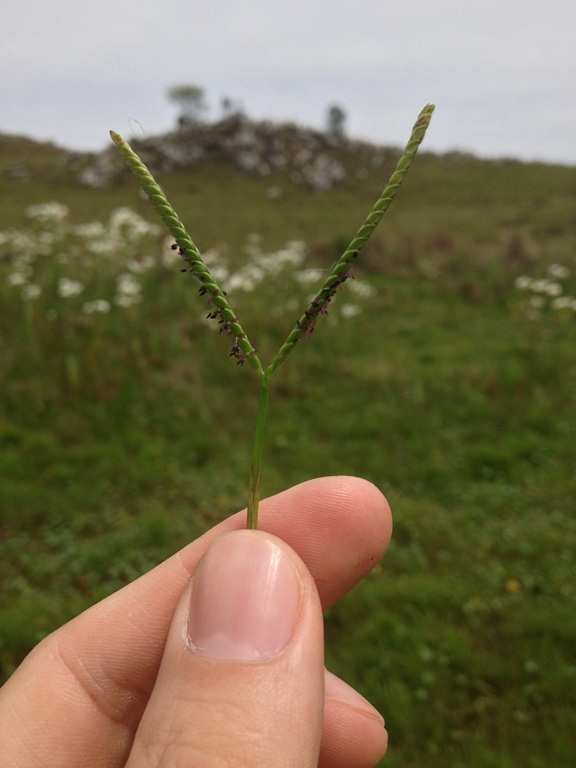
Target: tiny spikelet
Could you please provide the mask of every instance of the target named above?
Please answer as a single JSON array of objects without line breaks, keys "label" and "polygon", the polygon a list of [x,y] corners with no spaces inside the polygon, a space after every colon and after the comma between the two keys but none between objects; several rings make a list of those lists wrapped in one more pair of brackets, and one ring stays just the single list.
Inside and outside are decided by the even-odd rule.
[{"label": "tiny spikelet", "polygon": [[111,137],[119,152],[175,240],[175,248],[188,267],[183,271],[190,271],[200,283],[200,295],[206,295],[209,308],[208,318],[217,320],[220,325],[220,332],[235,337],[230,355],[237,358],[238,363],[243,364],[245,360],[263,377],[262,366],[254,348],[229,304],[225,293],[214,278],[180,219],[146,166],[128,144],[115,131],[110,131]]},{"label": "tiny spikelet", "polygon": [[422,109],[413,127],[410,138],[387,185],[368,216],[341,257],[333,266],[328,277],[298,321],[267,370],[267,375],[271,374],[284,360],[294,347],[298,340],[310,334],[314,329],[318,317],[326,312],[337,290],[341,288],[346,280],[353,276],[352,267],[359,254],[392,202],[408,171],[427,130],[435,107],[430,104]]}]

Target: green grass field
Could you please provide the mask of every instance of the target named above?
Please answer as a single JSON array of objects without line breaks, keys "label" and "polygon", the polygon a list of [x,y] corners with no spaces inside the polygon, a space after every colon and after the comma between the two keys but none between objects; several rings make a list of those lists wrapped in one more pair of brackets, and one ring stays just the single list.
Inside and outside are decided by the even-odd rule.
[{"label": "green grass field", "polygon": [[[423,153],[358,265],[356,293],[346,287],[310,339],[300,342],[272,387],[263,480],[265,495],[319,474],[355,474],[373,481],[389,497],[396,528],[389,553],[376,570],[327,616],[327,665],[359,688],[384,713],[390,734],[389,768],[557,768],[573,766],[576,725],[576,169]],[[86,159],[14,138],[0,137],[0,374],[3,382],[0,409],[0,662],[4,679],[44,634],[160,561],[221,518],[245,506],[257,386],[255,373],[227,358],[228,343],[203,321],[204,307],[190,275],[181,275],[151,210],[129,177],[107,190],[80,186],[76,174]],[[193,171],[164,174],[158,178],[199,245],[230,278],[244,275],[230,299],[266,362],[284,339],[311,289],[291,273],[329,267],[367,213],[390,169],[371,169],[324,193],[296,186],[280,174],[262,179],[239,173],[217,158]],[[305,242],[306,262],[262,277],[255,291],[252,266],[302,252],[291,241]]]}]

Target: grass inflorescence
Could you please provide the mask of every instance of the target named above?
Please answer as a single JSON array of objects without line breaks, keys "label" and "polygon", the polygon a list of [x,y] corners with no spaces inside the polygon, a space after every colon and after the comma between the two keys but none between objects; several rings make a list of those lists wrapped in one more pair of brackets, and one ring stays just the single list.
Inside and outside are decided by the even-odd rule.
[{"label": "grass inflorescence", "polygon": [[234,312],[227,301],[226,294],[220,287],[202,258],[200,253],[174,209],[169,203],[161,189],[149,171],[129,145],[115,132],[111,130],[110,135],[127,165],[135,176],[165,225],[175,240],[179,254],[186,263],[190,272],[197,278],[201,285],[199,294],[207,296],[207,302],[210,307],[209,318],[218,320],[226,332],[234,335],[235,340],[231,353],[241,363],[247,360],[258,372],[262,373],[262,367],[256,355],[255,350]]},{"label": "grass inflorescence", "polygon": [[206,296],[209,307],[207,318],[219,321],[221,333],[234,336],[234,342],[229,355],[242,364],[246,361],[259,373],[261,387],[256,419],[256,427],[250,474],[247,515],[247,528],[257,528],[264,435],[270,380],[271,376],[292,350],[298,341],[312,333],[319,317],[325,315],[336,293],[353,274],[352,266],[393,200],[405,177],[424,137],[434,111],[434,105],[428,104],[421,111],[415,123],[408,142],[387,185],[368,216],[340,258],[335,264],[320,289],[308,305],[267,369],[264,369],[255,349],[227,300],[226,294],[217,283],[179,217],[148,169],[131,147],[113,130],[110,135],[120,153],[176,242],[174,246],[187,265],[184,270],[192,273],[200,283],[199,295]]},{"label": "grass inflorescence", "polygon": [[374,231],[393,200],[405,177],[423,139],[434,110],[434,105],[427,105],[421,112],[414,126],[411,136],[391,178],[368,216],[340,258],[334,265],[327,279],[297,322],[295,327],[282,346],[268,370],[271,374],[291,351],[298,340],[312,332],[319,316],[325,314],[337,291],[342,288],[346,280],[354,277],[353,266],[361,251]]}]

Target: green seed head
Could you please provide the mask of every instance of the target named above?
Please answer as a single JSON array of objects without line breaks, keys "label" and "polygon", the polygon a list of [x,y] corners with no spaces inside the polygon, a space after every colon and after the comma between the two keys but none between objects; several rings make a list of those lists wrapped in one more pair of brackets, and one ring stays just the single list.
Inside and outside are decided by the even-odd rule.
[{"label": "green seed head", "polygon": [[110,131],[111,137],[122,157],[153,205],[165,225],[174,238],[179,253],[191,272],[201,284],[200,291],[201,295],[206,295],[209,308],[208,318],[218,320],[221,326],[221,330],[235,338],[230,356],[236,357],[240,366],[246,361],[263,377],[264,372],[255,350],[229,304],[225,294],[214,278],[180,219],[146,166],[128,144],[115,131]]}]

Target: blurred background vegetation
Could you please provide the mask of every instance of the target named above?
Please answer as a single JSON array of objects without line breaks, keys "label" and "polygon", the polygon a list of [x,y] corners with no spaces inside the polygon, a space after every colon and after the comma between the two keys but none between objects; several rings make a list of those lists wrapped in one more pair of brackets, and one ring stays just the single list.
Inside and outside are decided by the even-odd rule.
[{"label": "blurred background vegetation", "polygon": [[[357,290],[344,290],[312,337],[299,345],[272,387],[263,482],[265,496],[319,474],[355,474],[375,482],[391,502],[395,524],[393,543],[383,563],[327,616],[327,665],[360,689],[385,715],[390,734],[389,767],[550,768],[573,765],[576,724],[575,500],[576,494],[576,168],[421,152],[392,208],[357,265]],[[5,679],[34,645],[51,630],[165,558],[223,517],[244,506],[258,385],[253,371],[227,358],[227,340],[208,327],[192,276],[181,274],[152,210],[126,171],[97,188],[80,180],[96,159],[11,136],[0,136],[0,527],[0,665]],[[378,195],[399,153],[338,138],[329,149],[343,171],[338,182],[320,190],[280,168],[247,174],[215,147],[193,168],[152,168],[194,238],[232,288],[233,303],[266,362],[292,326],[316,276],[337,258]]]}]

